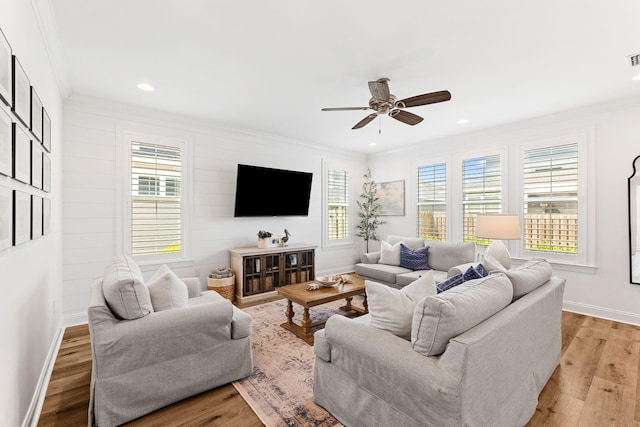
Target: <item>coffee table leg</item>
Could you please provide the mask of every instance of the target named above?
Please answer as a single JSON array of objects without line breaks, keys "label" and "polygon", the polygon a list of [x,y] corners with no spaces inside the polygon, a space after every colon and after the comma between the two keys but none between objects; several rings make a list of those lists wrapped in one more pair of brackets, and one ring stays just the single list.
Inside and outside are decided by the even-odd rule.
[{"label": "coffee table leg", "polygon": [[309,308],[304,308],[303,316],[301,324],[303,329],[303,333],[306,335],[304,336],[309,335],[309,331],[311,327],[311,322],[312,324],[310,317]]},{"label": "coffee table leg", "polygon": [[287,319],[287,323],[289,324],[293,324],[293,318],[294,314],[292,302],[291,300],[288,300],[287,308],[285,312]]},{"label": "coffee table leg", "polygon": [[363,304],[364,312],[367,313],[368,313],[368,302],[366,292],[363,296]]},{"label": "coffee table leg", "polygon": [[346,302],[345,306],[342,308],[346,311],[351,311],[352,309],[351,300],[352,302],[353,297],[348,297],[344,299],[346,300]]}]

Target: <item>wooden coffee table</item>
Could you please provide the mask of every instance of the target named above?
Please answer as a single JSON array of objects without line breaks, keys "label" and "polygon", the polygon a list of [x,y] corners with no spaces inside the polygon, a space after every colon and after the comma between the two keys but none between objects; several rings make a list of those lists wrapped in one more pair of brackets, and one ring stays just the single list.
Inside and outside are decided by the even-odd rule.
[{"label": "wooden coffee table", "polygon": [[[310,329],[322,325],[326,322],[324,321],[311,322],[309,308],[345,298],[346,304],[339,309],[347,315],[354,316],[368,313],[368,307],[365,290],[364,279],[354,273],[352,274],[342,274],[342,276],[348,278],[352,283],[342,284],[334,288],[321,287],[316,290],[307,290],[308,286],[318,282],[312,281],[285,286],[277,289],[278,293],[283,296],[288,300],[287,308],[285,312],[288,321],[281,324],[282,327],[292,332],[309,344],[313,346],[314,340],[313,334]],[[303,307],[304,311],[302,320],[300,325],[293,322],[294,315],[293,302]],[[363,307],[358,307],[351,304],[352,298],[357,295],[364,295]]]}]

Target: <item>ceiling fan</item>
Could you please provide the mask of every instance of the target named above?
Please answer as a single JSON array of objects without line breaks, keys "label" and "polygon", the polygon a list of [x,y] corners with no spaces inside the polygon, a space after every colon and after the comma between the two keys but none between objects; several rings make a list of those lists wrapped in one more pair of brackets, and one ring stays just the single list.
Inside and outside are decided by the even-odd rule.
[{"label": "ceiling fan", "polygon": [[389,88],[390,79],[386,78],[381,78],[376,81],[370,81],[368,84],[372,97],[369,101],[369,107],[350,107],[322,108],[322,111],[375,110],[375,112],[369,115],[357,123],[352,129],[358,129],[363,127],[375,119],[378,115],[387,114],[397,120],[404,123],[412,126],[421,122],[424,118],[403,109],[407,108],[437,103],[451,100],[451,95],[449,91],[441,91],[424,94],[398,100],[396,96],[390,93]]}]

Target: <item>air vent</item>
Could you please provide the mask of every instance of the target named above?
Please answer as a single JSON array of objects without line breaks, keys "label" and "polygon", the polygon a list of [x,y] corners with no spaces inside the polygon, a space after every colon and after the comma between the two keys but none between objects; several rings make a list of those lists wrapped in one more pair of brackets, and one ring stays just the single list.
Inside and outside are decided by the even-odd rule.
[{"label": "air vent", "polygon": [[628,60],[629,60],[629,64],[631,67],[635,67],[640,65],[640,53],[638,54],[636,54],[627,56]]}]

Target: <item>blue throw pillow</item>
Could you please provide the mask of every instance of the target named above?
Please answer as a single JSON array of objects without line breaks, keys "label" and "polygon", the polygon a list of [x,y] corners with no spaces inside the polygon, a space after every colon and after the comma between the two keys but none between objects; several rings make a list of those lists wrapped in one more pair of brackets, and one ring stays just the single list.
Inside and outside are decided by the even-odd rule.
[{"label": "blue throw pillow", "polygon": [[477,269],[472,266],[470,266],[463,275],[465,281],[477,279],[484,277],[482,274],[482,272],[477,270]]},{"label": "blue throw pillow", "polygon": [[463,274],[458,274],[448,278],[444,281],[439,283],[436,285],[437,293],[441,293],[447,290],[464,283],[465,279]]},{"label": "blue throw pillow", "polygon": [[482,264],[479,264],[474,268],[477,273],[480,274],[481,277],[485,277],[488,275],[488,271],[486,269]]},{"label": "blue throw pillow", "polygon": [[428,251],[429,247],[425,247],[413,250],[401,243],[400,248],[401,249],[400,256],[400,266],[406,268],[413,270],[429,270],[428,261]]}]

